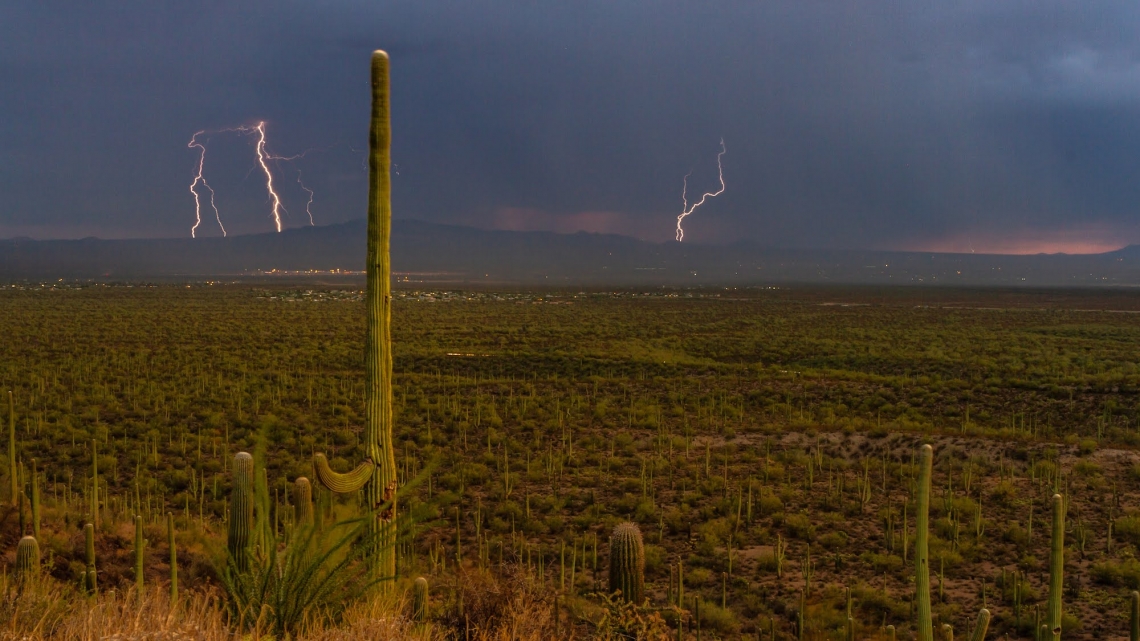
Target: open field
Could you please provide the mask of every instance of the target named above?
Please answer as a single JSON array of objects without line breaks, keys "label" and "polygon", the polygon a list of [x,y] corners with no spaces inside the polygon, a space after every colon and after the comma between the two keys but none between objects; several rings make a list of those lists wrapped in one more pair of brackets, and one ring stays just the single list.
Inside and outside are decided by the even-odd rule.
[{"label": "open field", "polygon": [[[405,505],[432,513],[431,526],[400,554],[401,568],[439,584],[440,629],[461,630],[445,586],[455,583],[455,564],[536,577],[542,589],[565,592],[564,613],[586,637],[598,612],[595,588],[604,586],[608,531],[620,521],[636,520],[645,536],[647,592],[659,607],[675,601],[680,560],[688,618],[699,596],[702,634],[718,639],[792,634],[805,590],[807,638],[844,638],[844,587],[850,587],[859,638],[873,638],[889,623],[908,639],[912,629],[914,456],[923,441],[935,445],[931,555],[939,618],[964,634],[983,601],[995,615],[989,638],[1030,638],[1035,609],[1046,596],[1050,496],[1058,490],[1069,498],[1065,606],[1072,638],[1127,638],[1128,591],[1140,587],[1140,368],[1140,292],[1117,290],[969,290],[922,288],[791,288],[637,292],[397,292],[393,315],[397,457],[404,480],[424,475]],[[43,547],[52,576],[75,585],[83,565],[81,521],[89,514],[93,440],[98,455],[101,586],[125,588],[131,583],[131,514],[142,513],[152,529],[147,564],[152,585],[166,577],[162,514],[176,513],[186,557],[181,576],[185,587],[203,589],[215,579],[209,556],[224,545],[229,461],[238,450],[252,451],[259,431],[268,437],[267,475],[282,530],[289,526],[287,482],[312,473],[312,453],[324,451],[337,471],[362,458],[364,305],[356,289],[202,284],[187,286],[12,287],[0,290],[0,386],[14,389],[19,459],[29,471],[34,458],[45,506]],[[11,564],[19,535],[16,511],[5,505],[0,540]],[[334,510],[351,513],[356,497],[348,496]]]}]

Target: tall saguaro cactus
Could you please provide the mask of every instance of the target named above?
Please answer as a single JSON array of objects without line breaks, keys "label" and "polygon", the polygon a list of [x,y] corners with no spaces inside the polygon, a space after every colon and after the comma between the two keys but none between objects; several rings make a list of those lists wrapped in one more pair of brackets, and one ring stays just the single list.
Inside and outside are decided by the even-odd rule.
[{"label": "tall saguaro cactus", "polygon": [[1062,597],[1063,581],[1064,547],[1065,513],[1064,498],[1059,494],[1055,494],[1052,498],[1053,517],[1049,577],[1048,610],[1048,624],[1054,639],[1059,639],[1061,634],[1062,620]]},{"label": "tall saguaro cactus", "polygon": [[13,392],[9,389],[8,394],[8,445],[10,492],[10,497],[12,505],[16,505],[19,491],[18,486],[17,461],[15,431],[15,416]]},{"label": "tall saguaro cactus", "polygon": [[364,441],[367,459],[352,471],[344,475],[332,471],[324,454],[315,454],[315,465],[319,481],[333,492],[344,493],[364,489],[367,503],[374,511],[386,505],[386,509],[375,514],[372,526],[378,544],[373,552],[373,568],[378,576],[394,576],[396,572],[394,519],[396,503],[396,468],[392,431],[392,359],[390,325],[390,261],[389,250],[391,227],[390,170],[389,60],[386,53],[378,50],[371,55],[372,110],[370,132],[368,227],[367,236],[367,281],[366,290],[367,324],[365,344],[366,380]]},{"label": "tall saguaro cactus", "polygon": [[918,485],[916,499],[916,531],[915,535],[916,589],[916,597],[918,618],[917,641],[933,641],[933,627],[930,596],[929,559],[928,543],[929,539],[929,506],[931,486],[933,449],[931,445],[927,444],[922,446],[920,454]]}]

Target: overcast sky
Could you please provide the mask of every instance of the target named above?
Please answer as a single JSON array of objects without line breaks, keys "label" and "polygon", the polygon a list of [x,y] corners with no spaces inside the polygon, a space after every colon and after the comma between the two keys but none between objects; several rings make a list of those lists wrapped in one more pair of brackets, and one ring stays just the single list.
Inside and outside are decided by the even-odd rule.
[{"label": "overcast sky", "polygon": [[[0,235],[44,238],[189,236],[196,215],[189,187],[197,170],[198,150],[186,146],[194,132],[207,129],[205,174],[230,234],[273,230],[264,175],[256,164],[255,134],[219,130],[264,122],[269,154],[305,157],[270,164],[292,227],[309,223],[297,174],[314,193],[311,211],[317,225],[364,216],[369,51],[383,47],[392,57],[394,216],[491,228],[609,231],[662,242],[672,239],[686,173],[693,193],[717,188],[716,157],[723,136],[726,191],[685,220],[685,242],[752,240],[775,246],[925,249],[962,251],[1096,251],[1140,240],[1140,3],[1057,0],[670,1],[518,2],[477,0],[388,2],[156,3],[5,2],[0,10]],[[198,234],[220,234],[210,210]]]}]

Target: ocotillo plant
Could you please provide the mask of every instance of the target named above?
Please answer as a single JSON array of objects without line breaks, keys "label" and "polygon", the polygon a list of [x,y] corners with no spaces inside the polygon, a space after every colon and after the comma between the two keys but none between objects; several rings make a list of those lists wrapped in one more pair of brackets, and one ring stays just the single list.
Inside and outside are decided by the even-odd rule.
[{"label": "ocotillo plant", "polygon": [[644,573],[645,563],[643,539],[639,528],[635,523],[625,522],[616,526],[611,534],[610,545],[610,558],[609,577],[611,593],[620,591],[623,600],[638,604],[642,603],[644,592]]},{"label": "ocotillo plant", "polygon": [[178,570],[176,540],[173,513],[167,512],[167,534],[170,557],[170,595],[172,604],[177,602],[178,594]]},{"label": "ocotillo plant", "polygon": [[426,620],[428,604],[429,588],[427,580],[423,577],[418,577],[413,584],[413,620],[417,623],[422,623]]},{"label": "ocotillo plant", "polygon": [[143,520],[141,515],[135,515],[135,534],[134,565],[136,588],[141,598],[144,587],[144,554],[146,543],[143,530]]},{"label": "ocotillo plant", "polygon": [[991,617],[991,612],[987,609],[983,608],[979,613],[975,627],[970,637],[970,641],[984,641],[987,632]]},{"label": "ocotillo plant", "polygon": [[396,571],[394,517],[396,513],[396,484],[397,476],[392,429],[393,413],[390,313],[391,296],[389,243],[391,231],[390,174],[389,59],[384,51],[374,51],[371,61],[372,108],[370,131],[368,230],[367,235],[366,293],[367,323],[365,346],[366,379],[364,444],[366,448],[366,460],[346,475],[332,472],[324,455],[315,455],[318,480],[333,492],[353,492],[363,488],[368,506],[375,511],[386,505],[385,509],[375,515],[372,527],[379,540],[372,554],[373,571],[381,576],[394,576]]},{"label": "ocotillo plant", "polygon": [[1064,551],[1064,531],[1065,527],[1064,500],[1060,494],[1055,494],[1052,498],[1053,517],[1050,560],[1049,590],[1048,597],[1048,619],[1047,623],[1055,639],[1060,637],[1062,621],[1062,602]]},{"label": "ocotillo plant", "polygon": [[233,472],[233,487],[232,485],[227,545],[230,556],[239,571],[245,571],[248,566],[249,549],[254,517],[254,463],[253,458],[248,452],[240,452],[234,457]]},{"label": "ocotillo plant", "polygon": [[933,449],[931,445],[927,444],[922,446],[920,454],[918,484],[916,498],[915,569],[917,611],[918,615],[917,641],[933,641],[933,625],[931,612],[928,544],[929,536],[929,505],[931,485]]},{"label": "ocotillo plant", "polygon": [[84,576],[84,586],[89,595],[94,595],[97,593],[97,576],[95,555],[94,526],[92,523],[86,523],[84,527],[85,541],[85,556],[86,566]]},{"label": "ocotillo plant", "polygon": [[40,553],[37,540],[32,536],[25,536],[20,539],[17,547],[15,571],[18,579],[21,581],[26,581],[38,577],[40,569]]}]

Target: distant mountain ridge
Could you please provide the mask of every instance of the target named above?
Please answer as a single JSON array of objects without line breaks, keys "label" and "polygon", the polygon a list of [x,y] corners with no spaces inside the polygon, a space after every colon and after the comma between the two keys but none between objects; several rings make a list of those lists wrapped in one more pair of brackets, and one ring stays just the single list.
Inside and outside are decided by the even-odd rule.
[{"label": "distant mountain ridge", "polygon": [[[413,220],[393,221],[392,260],[397,280],[478,284],[606,286],[653,285],[746,285],[795,282],[1043,286],[1140,285],[1140,246],[1134,245],[1103,254],[1018,256],[858,250],[773,249],[748,242],[717,246],[673,242],[658,244],[623,236],[587,233],[521,232],[485,230]],[[105,240],[95,239],[38,241],[24,238],[0,240],[0,282],[65,278],[118,280],[181,279],[251,275],[271,272],[362,271],[365,257],[365,221],[361,219],[340,224],[226,238]]]}]

